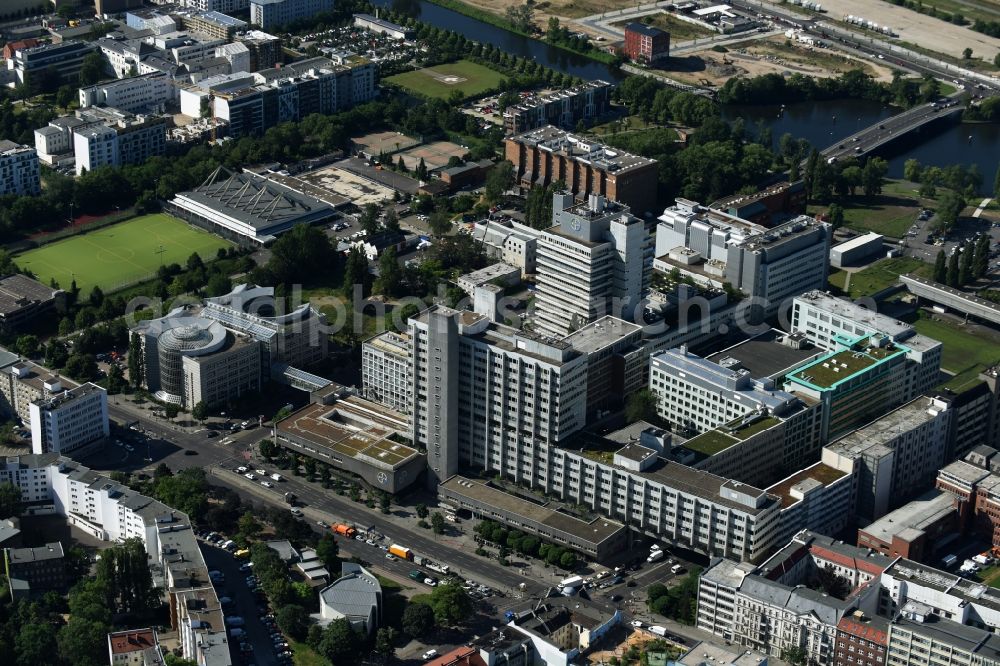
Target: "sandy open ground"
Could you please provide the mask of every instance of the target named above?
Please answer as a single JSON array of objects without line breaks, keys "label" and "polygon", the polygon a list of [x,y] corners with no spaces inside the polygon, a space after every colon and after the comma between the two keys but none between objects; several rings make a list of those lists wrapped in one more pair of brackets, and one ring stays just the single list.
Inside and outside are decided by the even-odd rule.
[{"label": "sandy open ground", "polygon": [[880,0],[822,0],[822,5],[831,19],[841,20],[848,15],[860,16],[879,25],[889,25],[901,40],[959,58],[966,47],[972,48],[975,56],[991,61],[1000,50],[1000,39],[989,37],[966,27],[959,26]]},{"label": "sandy open ground", "polygon": [[[756,76],[772,73],[798,73],[821,78],[838,76],[849,70],[859,68],[882,81],[891,81],[892,75],[889,68],[856,58],[831,49],[809,47],[797,44],[784,46],[785,37],[771,37],[728,46],[729,53],[723,54],[707,49],[687,54],[671,61],[677,66],[673,69],[664,71],[669,77],[694,85],[702,85],[707,82],[715,86],[721,86],[732,76]],[[689,65],[697,65],[699,61],[704,64],[704,68]]]}]

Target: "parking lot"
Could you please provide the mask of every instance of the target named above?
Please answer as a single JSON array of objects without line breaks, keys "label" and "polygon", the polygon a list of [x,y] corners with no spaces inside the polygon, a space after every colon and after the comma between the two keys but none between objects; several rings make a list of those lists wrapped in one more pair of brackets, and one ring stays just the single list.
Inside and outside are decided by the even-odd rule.
[{"label": "parking lot", "polygon": [[[222,575],[213,575],[213,582],[229,624],[232,617],[243,618],[239,626],[229,627],[234,663],[251,663],[261,666],[275,666],[291,663],[290,659],[279,659],[272,635],[271,622],[265,622],[268,608],[265,599],[251,590],[245,582],[248,572],[240,569],[246,564],[234,558],[232,554],[200,536],[199,544],[210,572],[218,572]],[[249,645],[253,650],[243,650],[244,645]]]}]

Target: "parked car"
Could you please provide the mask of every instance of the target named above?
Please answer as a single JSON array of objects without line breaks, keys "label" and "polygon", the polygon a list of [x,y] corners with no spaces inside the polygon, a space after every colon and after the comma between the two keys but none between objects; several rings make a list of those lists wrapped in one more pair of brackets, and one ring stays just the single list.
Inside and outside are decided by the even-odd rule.
[{"label": "parked car", "polygon": [[436,649],[430,649],[422,654],[422,659],[427,660],[433,659],[439,655]]}]

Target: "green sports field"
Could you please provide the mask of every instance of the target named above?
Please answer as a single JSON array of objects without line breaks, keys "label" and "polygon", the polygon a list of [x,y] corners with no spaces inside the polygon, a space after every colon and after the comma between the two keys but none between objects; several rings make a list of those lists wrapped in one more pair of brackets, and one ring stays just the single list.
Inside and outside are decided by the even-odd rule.
[{"label": "green sports field", "polygon": [[499,72],[466,60],[461,60],[453,63],[444,64],[395,75],[387,78],[388,82],[396,84],[418,95],[445,99],[456,90],[460,91],[464,97],[468,98],[477,96],[488,90],[495,89],[504,77]]},{"label": "green sports field", "polygon": [[82,294],[88,294],[95,284],[108,292],[151,277],[161,264],[179,263],[183,265],[192,252],[196,252],[205,260],[213,258],[219,248],[229,247],[230,243],[209,233],[196,229],[177,219],[165,214],[153,214],[135,218],[91,232],[64,239],[18,255],[14,259],[21,268],[31,270],[42,282],[47,283],[54,277],[62,288],[68,289],[74,277]]}]

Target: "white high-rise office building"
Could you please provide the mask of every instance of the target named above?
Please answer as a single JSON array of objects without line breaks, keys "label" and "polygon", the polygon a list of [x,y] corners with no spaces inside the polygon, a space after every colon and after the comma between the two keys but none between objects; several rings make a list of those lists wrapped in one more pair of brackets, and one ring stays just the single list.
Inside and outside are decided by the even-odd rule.
[{"label": "white high-rise office building", "polygon": [[109,435],[109,425],[106,390],[94,384],[88,383],[69,390],[33,401],[29,407],[31,415],[32,451],[37,454],[50,453],[72,454],[100,442]]},{"label": "white high-rise office building", "polygon": [[719,211],[706,208],[692,201],[678,199],[674,206],[664,211],[657,226],[654,268],[668,273],[675,270],[703,285],[721,287],[726,283],[754,299],[754,317],[758,319],[773,316],[793,297],[807,290],[825,288],[828,272],[828,259],[831,231],[829,225],[807,216],[801,216],[770,228]]},{"label": "white high-rise office building", "polygon": [[412,422],[414,443],[427,449],[431,475],[440,482],[457,473],[460,464],[495,470],[515,479],[533,479],[542,458],[540,450],[584,426],[586,414],[587,358],[569,344],[494,324],[484,315],[437,306],[410,320],[410,335],[413,352]]},{"label": "white high-rise office building", "polygon": [[551,336],[563,336],[606,314],[632,321],[631,310],[637,306],[649,285],[652,265],[652,240],[642,221],[631,215],[627,206],[605,200],[601,195],[591,195],[586,202],[576,203],[570,193],[560,193],[553,196],[553,225],[543,231],[537,242],[537,276],[538,286],[534,323],[536,331]]}]

